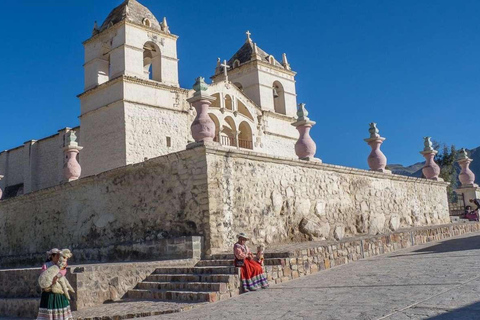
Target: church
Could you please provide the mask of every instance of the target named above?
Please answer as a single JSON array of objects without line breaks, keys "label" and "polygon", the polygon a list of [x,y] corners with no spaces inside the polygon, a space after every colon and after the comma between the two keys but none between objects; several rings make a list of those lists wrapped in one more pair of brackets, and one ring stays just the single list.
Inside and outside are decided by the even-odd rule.
[{"label": "church", "polygon": [[[366,148],[372,148],[368,162],[370,171],[323,163],[315,158],[316,145],[307,132],[315,122],[310,120],[303,104],[297,106],[295,76],[284,53],[280,60],[262,50],[247,31],[243,44],[228,60],[212,60],[211,84],[206,84],[200,76],[191,89],[179,87],[176,39],[165,17],[160,21],[137,0],[126,0],[111,12],[100,26],[95,24],[91,37],[84,42],[84,92],[80,94],[80,126],[62,129],[50,137],[28,141],[16,148],[0,153],[0,187],[4,192],[0,205],[0,270],[0,316],[6,305],[13,311],[35,311],[40,292],[32,295],[32,285],[39,278],[36,269],[7,269],[16,267],[41,266],[47,250],[57,247],[69,248],[75,257],[69,280],[76,291],[76,310],[86,309],[126,297],[136,300],[217,301],[239,294],[240,283],[229,254],[240,233],[248,233],[251,246],[280,246],[315,240],[330,240],[319,247],[277,253],[265,266],[269,281],[279,283],[338,265],[416,244],[479,229],[479,225],[440,226],[450,222],[446,182],[439,179],[432,166],[434,151],[426,138],[423,154],[430,159],[430,174],[424,178],[400,176],[386,170],[387,158],[379,149],[384,140],[375,123],[371,123]],[[193,286],[186,281],[205,273],[221,272],[224,276],[214,288],[207,281]],[[187,276],[178,283],[148,283],[148,279],[181,274]],[[472,177],[461,183],[477,190]],[[471,161],[465,154],[460,165],[465,169]]]},{"label": "church", "polygon": [[[0,153],[0,175],[4,176],[0,183],[5,199],[62,184],[66,181],[62,172],[66,159],[64,152],[73,130],[77,138],[74,142],[83,148],[77,157],[82,169],[82,177],[92,176],[113,169],[182,150],[193,140],[190,131],[190,126],[195,116],[195,110],[187,100],[193,95],[193,90],[180,87],[178,78],[177,37],[171,30],[166,18],[158,20],[152,12],[136,0],[126,0],[112,11],[100,26],[95,23],[91,37],[83,42],[84,50],[84,92],[77,96],[80,100],[79,127],[61,129],[57,134],[38,140],[31,140],[18,147]],[[208,91],[215,99],[209,109],[209,115],[215,124],[215,142],[223,146],[234,149],[244,149],[277,156],[295,157],[294,146],[299,134],[291,124],[294,120],[297,104],[294,74],[284,53],[280,62],[257,45],[247,30],[244,45],[227,61],[217,61]]]}]

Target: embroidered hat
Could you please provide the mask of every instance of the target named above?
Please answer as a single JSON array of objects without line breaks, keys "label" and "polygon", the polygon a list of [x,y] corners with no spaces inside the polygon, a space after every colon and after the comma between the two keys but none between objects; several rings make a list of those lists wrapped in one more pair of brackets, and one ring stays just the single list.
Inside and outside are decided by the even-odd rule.
[{"label": "embroidered hat", "polygon": [[242,232],[238,234],[237,237],[238,238],[242,238],[247,240],[250,239],[245,233]]}]

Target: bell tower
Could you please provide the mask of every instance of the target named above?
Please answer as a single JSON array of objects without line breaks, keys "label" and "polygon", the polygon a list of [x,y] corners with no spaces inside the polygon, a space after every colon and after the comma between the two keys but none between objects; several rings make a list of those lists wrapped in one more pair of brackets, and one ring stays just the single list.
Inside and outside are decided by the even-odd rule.
[{"label": "bell tower", "polygon": [[178,77],[178,64],[176,42],[178,37],[171,33],[165,17],[160,23],[151,11],[135,0],[126,0],[112,11],[100,26],[95,23],[91,38],[83,43],[85,52],[84,75],[85,73],[84,92],[79,95],[81,103],[81,142],[84,147],[81,160],[84,176],[98,173],[170,152],[176,141],[171,137],[167,147],[164,126],[171,123],[164,120],[165,116],[160,110],[173,109],[177,110],[186,108],[181,102],[181,97],[187,94],[185,90],[179,88]]},{"label": "bell tower", "polygon": [[[244,94],[256,103],[263,110],[272,112],[281,115],[286,115],[290,117],[294,117],[297,109],[295,80],[296,73],[292,71],[290,65],[287,60],[286,54],[282,54],[282,64],[271,55],[262,50],[251,38],[251,33],[247,30],[245,44],[232,56],[228,62],[228,76],[229,80],[242,90]],[[215,82],[226,80],[220,63],[218,63],[212,80]]]}]

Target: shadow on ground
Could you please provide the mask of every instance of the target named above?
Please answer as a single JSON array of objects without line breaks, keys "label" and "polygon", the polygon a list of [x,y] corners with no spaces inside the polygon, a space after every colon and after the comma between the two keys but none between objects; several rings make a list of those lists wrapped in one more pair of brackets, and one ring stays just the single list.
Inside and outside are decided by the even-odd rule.
[{"label": "shadow on ground", "polygon": [[455,239],[447,240],[435,245],[413,251],[411,252],[420,253],[440,253],[451,252],[472,250],[476,250],[480,249],[480,236],[471,236],[473,237]]},{"label": "shadow on ground", "polygon": [[450,311],[446,313],[428,318],[426,319],[433,320],[467,320],[480,319],[480,302],[477,302],[470,305]]}]

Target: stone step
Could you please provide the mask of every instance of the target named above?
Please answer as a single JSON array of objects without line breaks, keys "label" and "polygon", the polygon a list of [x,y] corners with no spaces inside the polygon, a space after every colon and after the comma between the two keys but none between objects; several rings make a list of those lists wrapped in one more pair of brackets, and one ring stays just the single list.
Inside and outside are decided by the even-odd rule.
[{"label": "stone step", "polygon": [[213,266],[209,267],[185,267],[157,268],[153,274],[233,274],[231,275],[239,273],[234,266],[229,267],[221,266]]},{"label": "stone step", "polygon": [[238,281],[238,276],[230,274],[225,275],[219,274],[206,274],[202,275],[196,274],[153,274],[146,277],[145,281],[154,282],[223,282]]},{"label": "stone step", "polygon": [[40,298],[0,298],[0,317],[25,318],[36,318],[38,310],[40,303]]},{"label": "stone step", "polygon": [[[232,266],[233,264],[233,260],[225,259],[217,259],[213,260],[203,260],[199,261],[196,265],[197,267],[204,266],[202,267],[215,266]],[[284,265],[285,263],[285,259],[277,258],[268,258],[264,260],[264,265]]]},{"label": "stone step", "polygon": [[205,292],[212,291],[223,293],[228,291],[227,283],[217,282],[211,282],[207,283],[201,282],[149,282],[145,281],[140,283],[136,287],[136,289],[153,290],[183,291]]},{"label": "stone step", "polygon": [[[213,260],[231,260],[235,259],[233,253],[224,253],[222,254],[215,254],[207,257],[208,259]],[[276,253],[272,252],[265,252],[264,255],[265,259],[274,258],[289,258],[291,255],[291,253],[285,252],[280,252]]]},{"label": "stone step", "polygon": [[188,291],[182,291],[160,290],[133,289],[128,291],[127,295],[129,299],[133,299],[162,300],[172,301],[193,302],[215,302],[220,300],[220,293],[213,291],[200,292]]}]

